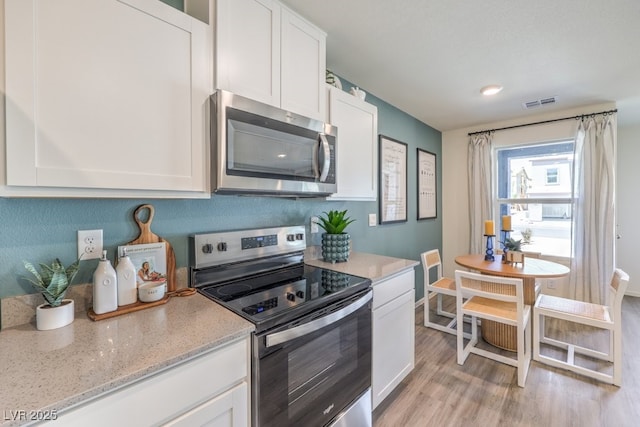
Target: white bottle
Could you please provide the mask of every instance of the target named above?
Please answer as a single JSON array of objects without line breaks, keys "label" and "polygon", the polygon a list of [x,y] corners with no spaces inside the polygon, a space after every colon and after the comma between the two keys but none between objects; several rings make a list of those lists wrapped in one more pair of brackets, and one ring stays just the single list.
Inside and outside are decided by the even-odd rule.
[{"label": "white bottle", "polygon": [[117,296],[118,306],[122,306],[135,303],[137,302],[137,293],[136,270],[132,262],[126,252],[126,248],[123,248],[123,253],[119,260],[116,268],[117,282]]},{"label": "white bottle", "polygon": [[102,256],[93,275],[93,311],[97,314],[101,314],[117,310],[117,276],[115,271],[107,257],[107,251],[103,250]]}]

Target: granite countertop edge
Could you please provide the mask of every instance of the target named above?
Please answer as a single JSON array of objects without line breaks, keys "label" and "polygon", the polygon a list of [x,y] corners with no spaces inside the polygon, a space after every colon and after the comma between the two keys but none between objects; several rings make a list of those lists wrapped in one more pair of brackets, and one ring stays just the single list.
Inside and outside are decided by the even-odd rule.
[{"label": "granite countertop edge", "polygon": [[31,420],[13,420],[11,411],[37,412],[56,411],[58,415],[101,396],[211,351],[226,344],[248,336],[256,329],[253,324],[200,294],[187,297],[170,299],[166,304],[95,322],[77,313],[73,324],[51,331],[38,331],[32,323],[2,330],[0,334],[0,364],[3,368],[3,386],[0,390],[1,411],[0,426],[30,424]]}]

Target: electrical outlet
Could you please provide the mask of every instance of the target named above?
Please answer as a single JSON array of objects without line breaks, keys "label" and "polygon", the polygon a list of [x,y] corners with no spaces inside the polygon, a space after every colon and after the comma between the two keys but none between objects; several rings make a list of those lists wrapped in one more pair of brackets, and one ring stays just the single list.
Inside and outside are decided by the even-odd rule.
[{"label": "electrical outlet", "polygon": [[311,217],[310,224],[310,231],[312,234],[317,233],[319,232],[319,228],[318,224],[319,218],[314,216],[315,217]]},{"label": "electrical outlet", "polygon": [[372,213],[368,214],[368,224],[371,228],[372,227],[377,225],[377,216],[375,213]]},{"label": "electrical outlet", "polygon": [[81,260],[100,259],[103,249],[103,230],[78,230],[77,234],[78,250],[78,256]]}]

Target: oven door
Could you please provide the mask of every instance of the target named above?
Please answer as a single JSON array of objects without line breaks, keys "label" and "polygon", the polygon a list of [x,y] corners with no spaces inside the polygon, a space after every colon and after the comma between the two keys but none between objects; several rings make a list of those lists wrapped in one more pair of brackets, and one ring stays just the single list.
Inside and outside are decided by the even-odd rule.
[{"label": "oven door", "polygon": [[253,368],[254,389],[252,414],[254,426],[322,426],[329,423],[367,390],[371,385],[371,307],[372,291],[368,289],[343,301],[324,308],[292,323],[255,336]]}]

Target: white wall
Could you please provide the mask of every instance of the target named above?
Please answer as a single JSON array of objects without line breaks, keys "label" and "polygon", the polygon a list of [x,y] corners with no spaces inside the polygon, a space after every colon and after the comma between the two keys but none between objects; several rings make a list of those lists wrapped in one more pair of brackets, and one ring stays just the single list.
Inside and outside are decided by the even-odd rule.
[{"label": "white wall", "polygon": [[[615,103],[607,103],[535,115],[522,119],[482,124],[473,127],[443,132],[442,137],[443,177],[443,261],[444,273],[451,277],[457,267],[453,259],[458,255],[469,253],[469,229],[467,170],[467,161],[468,133],[485,130],[603,111],[616,108]],[[526,126],[521,128],[495,132],[493,140],[495,146],[515,145],[532,142],[552,141],[574,137],[577,126],[577,120],[564,120],[550,124]],[[640,159],[640,144],[627,147],[640,138],[640,126],[627,137],[625,132],[619,128],[618,144],[619,148],[618,157],[622,156],[625,151],[632,151],[624,156],[636,155],[634,159]],[[626,202],[635,202],[635,208],[639,207],[640,203],[632,186],[632,182],[640,183],[640,169],[637,165],[633,170],[635,179],[627,178],[628,184],[618,183],[618,200],[637,198]],[[545,293],[566,295],[566,280],[555,281],[556,289],[544,289]],[[632,165],[624,165],[622,161],[617,174],[626,174],[628,169],[632,169]],[[620,259],[618,264],[623,270],[627,262]],[[567,264],[568,260],[553,259]],[[631,232],[629,225],[626,232]],[[634,231],[638,236],[637,227]],[[630,218],[633,212],[629,212]],[[620,203],[617,208],[621,209]]]},{"label": "white wall", "polygon": [[617,232],[620,237],[617,241],[616,260],[617,266],[629,274],[630,278],[629,286],[626,295],[640,296],[640,266],[637,253],[640,242],[640,233],[638,217],[640,210],[640,196],[638,198],[640,182],[640,125],[625,127],[618,127],[618,143],[616,176],[617,184],[616,206],[618,227]]}]

